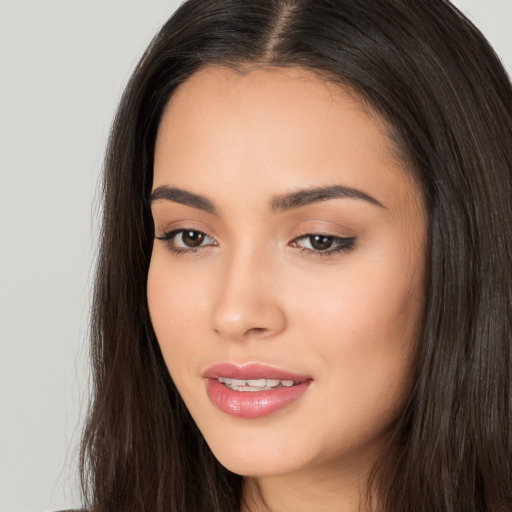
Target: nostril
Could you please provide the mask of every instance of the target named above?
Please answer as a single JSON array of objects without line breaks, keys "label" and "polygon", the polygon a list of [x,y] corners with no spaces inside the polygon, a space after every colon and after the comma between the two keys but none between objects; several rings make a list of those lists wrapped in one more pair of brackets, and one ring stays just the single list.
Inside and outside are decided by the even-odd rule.
[{"label": "nostril", "polygon": [[268,330],[264,328],[255,327],[250,329],[245,333],[249,335],[252,334],[256,335],[264,333]]},{"label": "nostril", "polygon": [[[248,329],[245,333],[242,333],[242,337],[246,337],[245,338],[253,336],[257,337],[263,335],[269,331],[269,330],[265,328],[256,327]],[[222,335],[222,329],[214,329],[215,334],[220,335]]]}]

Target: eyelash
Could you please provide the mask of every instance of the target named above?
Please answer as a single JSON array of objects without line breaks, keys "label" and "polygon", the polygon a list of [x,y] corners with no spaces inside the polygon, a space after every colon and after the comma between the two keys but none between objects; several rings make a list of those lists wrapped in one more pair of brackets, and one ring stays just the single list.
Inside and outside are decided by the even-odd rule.
[{"label": "eyelash", "polygon": [[[289,243],[289,246],[299,248],[301,253],[306,253],[315,256],[324,257],[343,252],[349,252],[354,248],[356,241],[356,237],[339,237],[323,233],[309,233],[296,238]],[[165,242],[169,250],[175,254],[187,254],[194,253],[206,247],[218,245],[216,239],[201,231],[193,229],[181,228],[166,233],[162,236],[157,236],[156,239]],[[207,244],[194,247],[178,247],[174,239],[180,234],[187,233],[206,237],[212,241]],[[312,249],[305,247],[300,247],[297,243],[301,240],[310,240],[316,237],[322,237],[328,239],[335,247],[324,250]]]},{"label": "eyelash", "polygon": [[296,238],[289,243],[293,247],[298,247],[296,243],[300,240],[309,240],[311,243],[311,239],[318,237],[327,238],[334,246],[334,248],[329,248],[325,250],[312,249],[305,247],[299,247],[301,253],[306,253],[314,256],[325,257],[334,254],[345,252],[349,252],[354,249],[356,241],[356,237],[339,237],[323,233],[310,233]]}]

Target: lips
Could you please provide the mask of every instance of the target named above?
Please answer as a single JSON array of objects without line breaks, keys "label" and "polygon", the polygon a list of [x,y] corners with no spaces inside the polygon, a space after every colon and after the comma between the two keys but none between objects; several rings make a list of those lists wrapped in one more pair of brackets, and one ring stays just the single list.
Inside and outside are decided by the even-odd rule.
[{"label": "lips", "polygon": [[294,374],[271,366],[260,364],[252,364],[240,366],[229,363],[223,363],[209,368],[204,374],[207,393],[211,402],[222,411],[230,415],[247,418],[260,418],[283,408],[296,400],[305,393],[312,381],[311,376]]}]

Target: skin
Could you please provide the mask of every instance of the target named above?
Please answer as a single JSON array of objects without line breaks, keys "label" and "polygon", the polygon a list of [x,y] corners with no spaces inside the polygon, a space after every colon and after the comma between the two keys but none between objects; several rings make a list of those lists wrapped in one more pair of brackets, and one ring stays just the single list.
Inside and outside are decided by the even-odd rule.
[{"label": "skin", "polygon": [[[155,240],[148,279],[148,301],[153,325],[172,378],[215,456],[230,470],[246,476],[244,494],[251,511],[359,511],[367,475],[382,451],[390,427],[403,408],[409,394],[412,361],[423,307],[426,241],[426,220],[420,191],[386,133],[386,124],[353,93],[302,69],[253,69],[243,73],[212,66],[196,73],[176,91],[168,105],[159,128],[155,153],[153,191],[163,186],[182,189],[208,198],[216,212],[161,198],[152,202],[156,238],[178,229],[194,230],[208,235],[195,251],[179,233],[171,240]],[[313,378],[305,394],[285,407],[261,419],[236,418],[221,411],[208,398],[202,373],[213,364],[227,362],[242,364],[260,362]],[[349,187],[374,198],[375,202],[359,198],[334,198],[284,210],[273,210],[270,205],[275,198],[301,190],[337,185]],[[309,234],[356,239],[351,249],[335,253],[313,252]]]}]

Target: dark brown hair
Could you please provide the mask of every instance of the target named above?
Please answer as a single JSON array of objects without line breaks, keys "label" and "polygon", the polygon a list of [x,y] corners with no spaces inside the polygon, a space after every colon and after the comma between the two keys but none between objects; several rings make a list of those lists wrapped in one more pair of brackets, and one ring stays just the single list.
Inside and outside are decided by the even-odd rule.
[{"label": "dark brown hair", "polygon": [[503,512],[512,508],[512,91],[510,81],[493,51],[478,30],[446,0],[190,0],[182,5],[156,36],[139,63],[123,95],[112,129],[105,165],[103,226],[92,317],[93,397],[82,445],[81,464],[85,503],[95,512],[239,512],[243,477],[228,472],[215,460],[178,394],[167,371],[150,322],[146,297],[146,282],[154,234],[149,207],[155,139],[163,109],[176,88],[201,67],[211,65],[299,66],[320,73],[325,79],[345,84],[360,94],[388,122],[405,161],[422,187],[429,220],[428,278],[422,329],[415,364],[414,383],[410,399],[395,427],[387,453],[375,469],[372,482],[380,499],[379,510],[389,512]]}]

